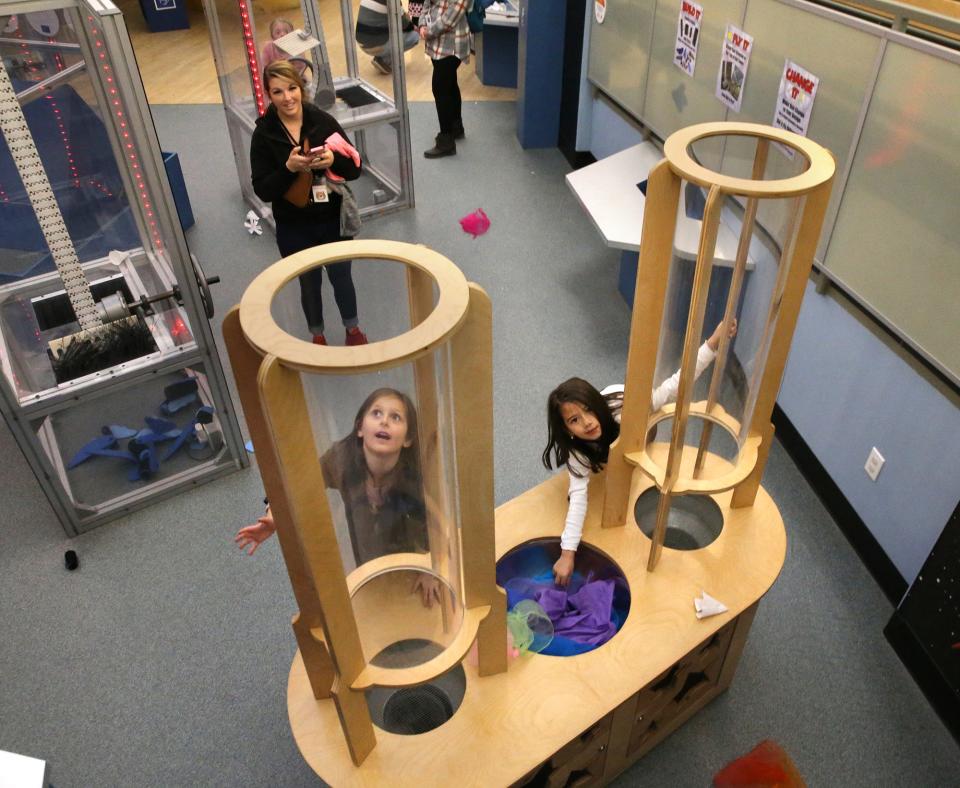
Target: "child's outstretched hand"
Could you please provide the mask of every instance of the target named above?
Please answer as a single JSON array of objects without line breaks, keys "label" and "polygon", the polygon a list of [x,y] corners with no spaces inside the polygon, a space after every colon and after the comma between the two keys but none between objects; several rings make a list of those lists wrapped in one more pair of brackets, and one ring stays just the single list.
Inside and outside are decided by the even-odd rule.
[{"label": "child's outstretched hand", "polygon": [[440,580],[426,573],[419,573],[412,586],[411,593],[419,592],[423,606],[428,608],[432,608],[434,603],[441,604]]},{"label": "child's outstretched hand", "polygon": [[562,550],[560,558],[553,566],[554,582],[558,585],[563,587],[567,586],[573,573],[575,560],[575,551],[566,550]]},{"label": "child's outstretched hand", "polygon": [[[721,322],[717,326],[711,336],[708,338],[707,343],[711,350],[715,352],[718,350],[722,334],[723,323]],[[728,335],[731,340],[736,336],[738,326],[736,318],[731,319]]]},{"label": "child's outstretched hand", "polygon": [[265,514],[255,523],[239,529],[235,537],[235,541],[240,549],[248,548],[247,554],[252,555],[261,543],[274,534],[276,527],[272,513],[268,507]]}]

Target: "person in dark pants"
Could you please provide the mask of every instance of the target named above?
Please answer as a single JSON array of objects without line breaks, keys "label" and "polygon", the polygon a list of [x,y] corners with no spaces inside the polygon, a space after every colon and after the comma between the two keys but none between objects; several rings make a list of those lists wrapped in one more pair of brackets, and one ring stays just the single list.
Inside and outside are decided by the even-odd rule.
[{"label": "person in dark pants", "polygon": [[[250,156],[253,189],[259,198],[271,202],[276,226],[276,240],[281,255],[285,257],[316,245],[350,239],[350,234],[343,232],[344,191],[338,184],[360,177],[360,159],[339,123],[331,116],[303,99],[304,84],[295,66],[283,59],[267,65],[263,80],[272,103],[257,121],[252,138]],[[327,271],[346,332],[346,345],[367,344],[367,338],[359,327],[356,295],[351,273],[351,260],[311,269],[299,277],[302,307],[315,344],[326,344],[321,293],[322,271]],[[298,194],[296,184],[304,184],[300,173],[312,173],[307,180],[309,187]]]},{"label": "person in dark pants", "polygon": [[465,137],[461,113],[461,96],[457,80],[457,70],[460,64],[469,62],[471,43],[471,35],[466,15],[475,0],[424,0],[419,21],[420,37],[424,40],[426,53],[431,59],[433,67],[432,88],[441,132],[436,136],[434,147],[424,152],[426,158],[436,158],[456,154],[456,140]]}]

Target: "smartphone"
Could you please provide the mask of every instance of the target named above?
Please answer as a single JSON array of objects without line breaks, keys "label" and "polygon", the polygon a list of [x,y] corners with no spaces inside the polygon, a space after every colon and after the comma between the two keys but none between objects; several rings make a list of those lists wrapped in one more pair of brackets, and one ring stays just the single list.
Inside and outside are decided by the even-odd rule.
[{"label": "smartphone", "polygon": [[311,148],[309,152],[312,154],[317,154],[325,152],[326,148],[325,145],[315,147]]}]

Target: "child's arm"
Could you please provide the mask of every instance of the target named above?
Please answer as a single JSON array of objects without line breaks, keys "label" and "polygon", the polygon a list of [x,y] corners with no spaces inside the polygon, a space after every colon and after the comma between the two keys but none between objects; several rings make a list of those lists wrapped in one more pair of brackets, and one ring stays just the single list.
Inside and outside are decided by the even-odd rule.
[{"label": "child's arm", "polygon": [[[568,464],[568,473],[569,479],[567,516],[561,538],[561,557],[554,565],[553,570],[556,584],[566,586],[573,572],[576,551],[581,539],[588,502],[588,490],[590,470],[572,457]],[[582,476],[578,476],[571,470],[571,466]]]},{"label": "child's arm", "polygon": [[[680,369],[658,386],[652,393],[651,404],[651,412],[655,412],[667,404],[676,400],[679,387]],[[722,323],[719,323],[712,335],[699,347],[696,361],[695,380],[697,380],[703,372],[714,360],[722,332]],[[737,323],[735,318],[731,323],[729,335],[732,339],[737,333]]]},{"label": "child's arm", "polygon": [[269,505],[264,515],[258,518],[257,522],[239,529],[234,539],[240,549],[250,546],[247,555],[252,555],[259,545],[274,534],[276,527]]}]

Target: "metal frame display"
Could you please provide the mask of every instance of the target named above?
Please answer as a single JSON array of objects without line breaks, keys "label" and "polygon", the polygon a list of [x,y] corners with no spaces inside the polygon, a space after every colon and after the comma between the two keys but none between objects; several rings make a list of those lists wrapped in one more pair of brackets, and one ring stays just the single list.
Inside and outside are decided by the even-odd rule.
[{"label": "metal frame display", "polygon": [[[74,535],[164,497],[249,464],[208,319],[213,314],[207,282],[183,235],[146,98],[121,12],[107,0],[58,0],[54,2],[13,2],[4,4],[3,14],[23,20],[35,12],[55,13],[62,24],[64,42],[50,36],[41,41],[2,40],[8,51],[67,51],[79,60],[68,63],[57,55],[50,76],[5,96],[3,111],[7,117],[24,119],[23,106],[34,100],[50,100],[54,87],[82,77],[81,89],[68,94],[97,126],[96,145],[108,144],[119,185],[111,196],[127,202],[131,237],[140,239],[116,249],[108,240],[105,253],[77,255],[69,227],[61,213],[64,187],[62,177],[53,193],[47,175],[62,166],[47,154],[60,144],[79,184],[82,179],[73,158],[86,144],[61,125],[62,138],[38,146],[30,136],[15,143],[3,131],[35,215],[59,216],[59,239],[76,264],[71,282],[60,270],[25,271],[0,286],[0,410],[68,535]],[[140,326],[156,348],[103,368],[59,380],[54,373],[55,361],[82,339],[97,338],[126,324]],[[96,458],[82,468],[81,491],[74,465],[79,434],[86,434],[110,459]],[[42,310],[69,295],[68,316],[50,329],[41,318]],[[96,301],[95,321],[74,306],[74,293]],[[53,237],[44,229],[44,241],[35,248],[40,255],[48,248],[61,270]],[[164,388],[188,392],[176,406],[164,400]],[[25,176],[27,163],[46,190],[31,187]],[[124,430],[115,420],[142,414]],[[71,114],[65,108],[54,110],[58,120]],[[0,63],[5,75],[15,58]],[[20,194],[18,209],[26,211],[26,198]],[[92,236],[107,232],[99,222]]]},{"label": "metal frame display", "polygon": [[[320,42],[307,52],[313,76],[308,89],[308,98],[333,116],[351,136],[363,160],[363,174],[360,181],[350,186],[356,191],[362,219],[414,207],[414,194],[401,21],[400,0],[385,0],[388,9],[389,49],[392,56],[393,99],[360,77],[354,40],[354,20],[351,0],[339,0],[347,71],[347,76],[332,77],[326,41],[316,0],[300,0],[304,33],[311,35]],[[262,42],[258,38],[252,5],[248,0],[202,0],[242,194],[249,205],[273,227],[271,208],[255,195],[252,188],[249,158],[250,144],[256,120],[267,106],[262,83]],[[360,96],[362,104],[349,99]]]}]

